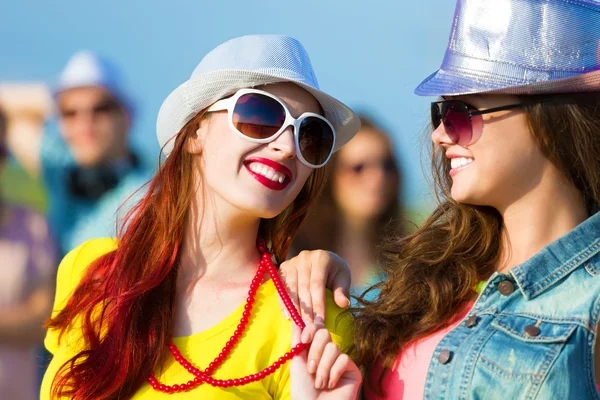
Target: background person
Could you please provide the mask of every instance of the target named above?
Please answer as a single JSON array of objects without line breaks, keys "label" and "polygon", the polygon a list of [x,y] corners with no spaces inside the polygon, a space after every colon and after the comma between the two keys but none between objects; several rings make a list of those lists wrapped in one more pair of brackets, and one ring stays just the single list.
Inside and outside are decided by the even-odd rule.
[{"label": "background person", "polygon": [[[335,252],[348,263],[352,277],[352,295],[359,295],[381,279],[377,250],[386,238],[398,232],[402,224],[401,217],[400,190],[401,176],[390,136],[381,127],[366,116],[361,116],[361,129],[357,135],[333,157],[329,166],[329,176],[323,193],[316,204],[314,210],[295,238],[293,245],[294,251],[323,249]],[[367,297],[372,298],[376,295],[376,291],[371,291]]]},{"label": "background person", "polygon": [[114,216],[123,202],[147,181],[148,174],[129,145],[128,134],[131,126],[132,114],[131,101],[124,95],[121,74],[110,62],[90,52],[78,52],[69,60],[54,90],[55,107],[58,113],[59,136],[52,132],[44,132],[44,123],[50,114],[50,107],[42,90],[35,91],[5,86],[1,98],[9,120],[7,142],[10,152],[27,171],[34,176],[41,176],[48,198],[48,217],[52,231],[59,243],[62,254],[93,237],[115,235]]},{"label": "background person", "polygon": [[[10,399],[33,400],[38,398],[39,363],[36,354],[36,350],[42,342],[44,334],[43,325],[51,311],[57,255],[57,250],[49,232],[45,218],[37,213],[4,201],[0,192],[0,391],[2,398]],[[5,143],[6,120],[0,108],[0,174],[7,163],[8,154]]]}]

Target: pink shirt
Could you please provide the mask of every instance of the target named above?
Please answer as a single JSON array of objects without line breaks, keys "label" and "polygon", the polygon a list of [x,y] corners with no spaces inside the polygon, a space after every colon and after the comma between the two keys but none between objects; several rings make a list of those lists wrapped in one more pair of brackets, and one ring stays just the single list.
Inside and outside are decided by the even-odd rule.
[{"label": "pink shirt", "polygon": [[[445,335],[461,323],[474,304],[469,304],[462,313],[458,315],[453,323],[445,328],[421,340],[407,346],[405,350],[398,356],[392,369],[386,373],[383,382],[383,388],[385,396],[378,396],[365,385],[364,395],[367,400],[381,400],[385,399],[404,400],[422,399],[424,392],[425,382],[430,362],[436,347]],[[372,382],[377,383],[382,369],[380,365],[372,367],[370,373],[372,378]]]}]

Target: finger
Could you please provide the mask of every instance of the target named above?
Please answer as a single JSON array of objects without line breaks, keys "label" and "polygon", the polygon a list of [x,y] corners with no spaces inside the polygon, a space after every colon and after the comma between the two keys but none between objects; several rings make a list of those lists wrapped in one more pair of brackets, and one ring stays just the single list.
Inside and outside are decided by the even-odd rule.
[{"label": "finger", "polygon": [[329,382],[327,386],[328,389],[333,389],[338,383],[340,379],[344,376],[349,379],[357,381],[361,381],[362,377],[359,369],[349,356],[345,354],[340,354],[335,361],[329,372]]},{"label": "finger", "polygon": [[312,257],[313,251],[302,251],[294,260],[296,264],[294,269],[296,273],[296,282],[298,303],[299,305],[298,309],[303,320],[307,323],[311,323],[314,321],[312,311],[312,301],[310,291],[310,284],[312,269]]},{"label": "finger", "polygon": [[301,340],[302,329],[298,326],[292,323],[292,340],[291,344],[292,348],[302,341]]},{"label": "finger", "polygon": [[315,335],[317,331],[324,328],[324,325],[322,324],[308,323],[302,332],[301,339],[302,343],[306,344],[311,343],[314,339]]},{"label": "finger", "polygon": [[310,289],[312,304],[313,314],[315,318],[318,316],[324,320],[326,312],[326,286],[328,270],[333,267],[331,260],[331,253],[324,251],[315,251],[310,253],[312,254],[314,259],[311,263]]},{"label": "finger", "polygon": [[302,318],[305,323],[310,323],[314,322],[313,308],[312,301],[312,295],[310,289],[312,269],[312,265],[304,265],[298,269],[298,288],[299,308]]},{"label": "finger", "polygon": [[[307,367],[306,362],[307,351],[303,350],[300,354],[298,354],[291,359],[290,364],[290,372],[291,376],[297,378],[302,376]],[[294,348],[300,341],[301,337],[302,329],[296,325],[292,323],[291,329],[291,348]],[[294,384],[296,381],[293,381]]]},{"label": "finger", "polygon": [[350,299],[348,294],[346,290],[342,288],[337,288],[333,293],[333,297],[334,301],[338,307],[343,308],[347,308],[350,304]]},{"label": "finger", "polygon": [[[293,348],[300,343],[303,331],[300,327],[292,323],[292,333],[291,348]],[[305,348],[302,352],[297,355],[292,359],[292,363],[299,363],[305,365],[307,355],[307,351]]]},{"label": "finger", "polygon": [[323,328],[316,331],[308,352],[307,361],[307,366],[309,374],[313,374],[316,372],[322,356],[327,344],[331,342],[331,336],[327,330]]},{"label": "finger", "polygon": [[317,367],[317,370],[315,378],[315,389],[321,389],[325,388],[328,384],[330,377],[330,371],[336,360],[340,356],[341,352],[338,346],[334,343],[330,341],[326,345]]},{"label": "finger", "polygon": [[[296,268],[292,266],[292,268],[288,263],[288,268],[285,269],[284,277],[282,275],[282,280],[286,286],[288,294],[294,305],[297,310],[299,308],[298,289],[298,282],[297,284],[298,277],[298,273]],[[288,316],[289,318],[289,311]]]},{"label": "finger", "polygon": [[[334,300],[338,306],[344,308],[348,306],[350,301],[349,295],[351,284],[351,273],[349,268],[345,262],[338,256],[331,252],[335,256],[332,260],[335,264],[337,268],[330,268],[331,271],[327,281],[327,287],[331,288],[334,293]],[[337,261],[333,261],[334,258]]]},{"label": "finger", "polygon": [[289,320],[290,318],[289,313],[282,300],[279,296],[277,296],[280,308],[285,319]]},{"label": "finger", "polygon": [[[277,297],[281,311],[285,318],[288,320],[290,319],[290,316],[288,311],[283,302],[282,298],[279,296],[277,296]],[[285,283],[285,271],[284,271],[280,269],[280,276],[283,283]],[[289,294],[289,289],[288,292]]]}]

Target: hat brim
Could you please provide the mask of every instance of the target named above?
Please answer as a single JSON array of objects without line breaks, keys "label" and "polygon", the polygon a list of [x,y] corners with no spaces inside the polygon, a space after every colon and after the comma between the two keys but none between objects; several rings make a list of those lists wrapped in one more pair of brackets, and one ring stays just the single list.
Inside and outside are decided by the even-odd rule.
[{"label": "hat brim", "polygon": [[509,80],[502,80],[497,77],[493,77],[461,75],[440,69],[424,80],[415,90],[415,94],[422,96],[452,96],[481,93],[521,95],[532,95],[558,93],[568,93],[600,91],[600,70],[585,73],[571,77],[525,84]]},{"label": "hat brim", "polygon": [[352,110],[341,102],[325,93],[291,77],[275,74],[267,74],[244,70],[222,70],[202,74],[185,82],[175,89],[164,101],[159,111],[157,121],[157,138],[166,156],[172,151],[175,137],[179,132],[197,113],[223,98],[234,93],[240,89],[253,87],[282,82],[291,82],[301,87],[314,96],[323,109],[325,118],[329,120],[336,131],[336,141],[334,147],[334,152],[338,150],[351,139],[360,130],[360,120]]}]

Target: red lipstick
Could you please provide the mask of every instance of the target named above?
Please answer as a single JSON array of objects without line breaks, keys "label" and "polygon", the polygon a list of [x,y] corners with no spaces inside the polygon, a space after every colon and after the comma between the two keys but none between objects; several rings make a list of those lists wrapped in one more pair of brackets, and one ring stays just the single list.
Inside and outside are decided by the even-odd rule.
[{"label": "red lipstick", "polygon": [[[279,191],[284,189],[291,183],[292,177],[292,173],[290,169],[283,165],[272,160],[265,158],[252,158],[244,161],[243,163],[247,170],[255,179],[266,187],[270,189]],[[275,181],[268,178],[256,172],[252,171],[249,167],[252,163],[259,163],[271,168],[277,172],[284,174],[285,178],[283,182]]]}]

